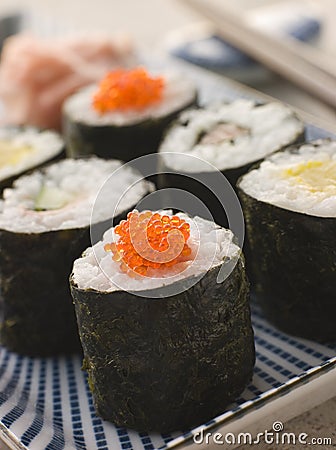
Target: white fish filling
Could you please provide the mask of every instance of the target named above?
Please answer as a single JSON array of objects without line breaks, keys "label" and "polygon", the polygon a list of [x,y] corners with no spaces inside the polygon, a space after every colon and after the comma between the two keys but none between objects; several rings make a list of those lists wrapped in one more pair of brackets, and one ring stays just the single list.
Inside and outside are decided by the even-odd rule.
[{"label": "white fish filling", "polygon": [[[198,109],[188,110],[182,113],[179,120],[180,126],[176,125],[170,129],[160,148],[160,152],[174,153],[162,156],[167,166],[175,170],[181,170],[187,172],[213,171],[211,166],[203,163],[203,159],[220,170],[237,168],[261,159],[286,145],[292,143],[303,130],[303,124],[287,106],[275,102],[262,105],[256,107],[253,101],[241,99],[228,104],[213,104],[204,109]],[[233,139],[227,138],[213,142],[209,139],[198,139],[205,133],[210,133],[221,123],[233,124],[242,129]],[[188,159],[188,165],[185,164],[185,158],[179,158],[175,153],[181,153],[196,157]]]},{"label": "white fish filling", "polygon": [[[12,188],[4,189],[4,198],[0,203],[0,228],[13,232],[32,233],[40,233],[55,230],[86,227],[90,224],[92,212],[94,207],[93,222],[96,223],[111,218],[116,207],[116,214],[129,209],[141,199],[152,187],[151,183],[142,180],[142,176],[128,167],[115,171],[122,166],[121,162],[114,160],[107,161],[96,157],[88,159],[67,159],[51,165],[42,171],[36,171],[30,175],[24,176],[16,180]],[[44,211],[36,211],[37,204],[42,209],[48,202],[51,209]],[[101,189],[105,182],[113,174],[111,185],[106,183],[107,188]],[[95,201],[99,192],[99,202]]]},{"label": "white fish filling", "polygon": [[37,166],[59,154],[63,146],[63,141],[61,137],[58,133],[48,130],[44,131],[40,131],[32,127],[23,128],[21,129],[13,127],[0,127],[0,180],[4,180]]},{"label": "white fish filling", "polygon": [[[113,292],[121,289],[126,290],[138,291],[146,289],[154,289],[194,276],[198,276],[219,265],[227,258],[238,258],[240,254],[240,249],[233,241],[233,233],[229,230],[222,228],[214,223],[198,217],[192,218],[182,213],[176,215],[190,223],[190,237],[187,242],[192,252],[187,262],[182,262],[165,269],[157,269],[154,276],[149,276],[133,278],[121,271],[119,262],[113,261],[111,253],[104,250],[105,245],[117,239],[113,228],[106,231],[102,241],[87,249],[82,256],[74,262],[73,271],[73,280],[80,289],[91,289],[104,292]],[[172,211],[164,211],[164,214],[172,215]]]},{"label": "white fish filling", "polygon": [[63,112],[74,120],[85,124],[98,126],[105,125],[125,126],[135,124],[150,119],[155,119],[164,117],[182,108],[186,105],[192,102],[195,96],[196,89],[190,81],[175,74],[169,73],[163,73],[166,82],[164,87],[162,100],[140,111],[136,110],[132,110],[120,112],[119,111],[100,114],[93,108],[92,103],[94,94],[97,90],[97,85],[88,87],[69,97],[64,104]]},{"label": "white fish filling", "polygon": [[308,144],[300,147],[297,153],[286,151],[274,154],[261,164],[259,168],[247,173],[242,179],[239,186],[246,194],[258,200],[289,210],[320,217],[336,217],[336,142],[321,141],[318,147]]}]

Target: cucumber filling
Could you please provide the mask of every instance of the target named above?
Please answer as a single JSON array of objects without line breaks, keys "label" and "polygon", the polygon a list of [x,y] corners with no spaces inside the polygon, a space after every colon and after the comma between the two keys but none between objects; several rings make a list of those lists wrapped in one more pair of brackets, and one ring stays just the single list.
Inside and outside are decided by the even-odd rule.
[{"label": "cucumber filling", "polygon": [[34,209],[36,211],[44,211],[55,210],[60,209],[67,205],[71,198],[66,192],[56,187],[43,186],[37,196],[35,200]]}]

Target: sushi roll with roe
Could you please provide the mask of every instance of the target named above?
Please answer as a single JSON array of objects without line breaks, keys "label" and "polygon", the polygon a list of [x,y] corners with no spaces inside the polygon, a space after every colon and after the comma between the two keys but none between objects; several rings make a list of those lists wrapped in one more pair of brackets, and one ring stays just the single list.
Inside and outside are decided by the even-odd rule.
[{"label": "sushi roll with roe", "polygon": [[[66,159],[26,176],[17,179],[11,189],[5,189],[4,198],[0,205],[0,264],[1,298],[3,306],[3,315],[1,323],[1,342],[12,351],[25,355],[40,356],[49,356],[61,353],[70,353],[80,350],[77,326],[68,281],[73,262],[90,243],[90,222],[94,219],[94,226],[102,225],[107,221],[106,228],[110,226],[114,210],[122,194],[127,190],[127,195],[115,211],[115,217],[120,220],[151,188],[150,184],[144,181],[137,182],[142,176],[129,168],[121,168],[121,162],[113,160],[107,161],[93,157],[85,160]],[[119,174],[115,179],[113,190],[105,190],[106,196],[103,207],[99,202],[93,217],[92,209],[95,204],[97,195],[104,183],[119,168]]]},{"label": "sushi roll with roe", "polygon": [[229,103],[212,103],[202,108],[194,108],[181,113],[178,118],[169,128],[159,149],[160,173],[158,181],[159,188],[178,188],[192,193],[202,200],[209,209],[217,223],[226,227],[228,222],[223,206],[208,186],[215,184],[220,186],[222,179],[219,172],[223,174],[234,188],[238,178],[248,170],[255,163],[286,146],[304,140],[304,125],[292,110],[283,104],[276,102],[261,104],[245,99],[239,99]]},{"label": "sushi roll with roe", "polygon": [[197,96],[196,89],[189,80],[172,73],[153,75],[143,68],[139,67],[131,70],[121,69],[110,72],[97,84],[84,89],[69,97],[65,102],[63,110],[63,128],[68,154],[72,157],[80,157],[92,154],[105,158],[114,158],[126,161],[148,154],[156,152],[166,127],[182,110],[196,104]]},{"label": "sushi roll with roe", "polygon": [[336,313],[336,243],[335,239],[336,223],[336,141],[321,140],[290,148],[275,154],[267,159],[240,179],[238,185],[246,222],[249,247],[248,268],[253,272],[257,297],[270,321],[287,333],[319,341],[334,341],[336,337],[335,317]]},{"label": "sushi roll with roe", "polygon": [[244,268],[244,259],[231,231],[198,217],[192,218],[182,213],[174,215],[169,211],[134,211],[117,226],[106,231],[103,240],[88,249],[75,261],[70,281],[84,354],[84,367],[87,371],[97,413],[106,420],[141,431],[168,431],[185,429],[205,422],[218,414],[243,391],[252,376],[255,359],[254,343],[249,304],[249,288]]}]

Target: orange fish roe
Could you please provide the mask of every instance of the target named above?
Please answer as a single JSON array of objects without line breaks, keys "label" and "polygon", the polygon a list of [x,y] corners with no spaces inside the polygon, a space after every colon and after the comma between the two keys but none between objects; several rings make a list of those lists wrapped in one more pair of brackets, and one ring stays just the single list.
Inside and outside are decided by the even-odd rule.
[{"label": "orange fish roe", "polygon": [[165,82],[163,77],[151,77],[145,69],[140,67],[130,70],[119,69],[108,73],[100,83],[99,88],[93,98],[93,106],[99,113],[103,114],[107,112],[134,110],[142,110],[149,106],[158,102],[162,99]]},{"label": "orange fish roe", "polygon": [[179,262],[186,261],[191,253],[191,248],[186,244],[190,236],[190,225],[184,220],[176,216],[161,215],[158,213],[153,213],[149,211],[141,213],[135,210],[129,213],[126,220],[121,221],[119,225],[115,227],[115,232],[119,237],[117,242],[106,244],[104,248],[107,251],[111,251],[113,255],[113,260],[120,262],[120,266],[121,270],[131,276],[146,275],[149,268],[157,269],[161,269],[173,266]]}]

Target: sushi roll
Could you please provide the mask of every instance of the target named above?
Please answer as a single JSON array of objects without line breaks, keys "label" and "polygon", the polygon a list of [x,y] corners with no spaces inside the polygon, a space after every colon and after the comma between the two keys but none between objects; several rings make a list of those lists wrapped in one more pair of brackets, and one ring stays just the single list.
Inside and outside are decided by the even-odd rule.
[{"label": "sushi roll", "polygon": [[70,281],[84,354],[84,367],[87,371],[97,413],[106,420],[141,431],[153,430],[162,432],[187,428],[205,422],[218,414],[243,391],[252,376],[255,359],[254,341],[250,315],[248,282],[244,270],[244,259],[231,231],[198,217],[192,218],[182,213],[174,215],[169,211],[144,211],[140,213],[134,211],[116,227],[106,231],[103,240],[85,251],[81,258],[75,261]]},{"label": "sushi roll", "polygon": [[178,119],[172,125],[167,132],[159,150],[160,172],[158,184],[160,188],[179,188],[192,193],[200,198],[209,209],[217,223],[227,227],[227,218],[222,205],[216,196],[208,187],[213,182],[220,185],[222,177],[215,178],[219,170],[234,187],[238,178],[248,170],[253,164],[283,147],[304,139],[304,125],[288,107],[280,103],[258,104],[251,100],[241,99],[229,103],[214,103],[202,108],[189,110],[181,113]]},{"label": "sushi roll", "polygon": [[32,127],[0,126],[0,190],[11,185],[14,179],[31,169],[39,167],[46,163],[61,157],[64,151],[64,145],[63,140],[59,134],[53,131],[46,130],[42,130]]},{"label": "sushi roll", "polygon": [[247,262],[254,275],[257,296],[267,317],[278,327],[288,333],[317,341],[336,340],[335,316],[336,312],[336,245],[335,241],[336,219],[336,141],[321,140],[287,149],[271,156],[240,179],[238,185],[246,222],[250,254]]},{"label": "sushi roll", "polygon": [[92,154],[105,158],[115,158],[126,161],[157,151],[163,132],[169,123],[184,109],[196,103],[197,95],[195,87],[189,81],[174,74],[168,73],[157,76],[149,74],[143,67],[130,70],[119,70],[108,73],[99,85],[91,86],[69,97],[64,104],[63,113],[63,127],[68,153],[71,157],[80,157]]},{"label": "sushi roll", "polygon": [[[36,356],[44,356],[77,351],[80,347],[76,322],[68,281],[73,262],[90,243],[90,221],[96,221],[91,225],[102,225],[105,219],[110,227],[113,211],[122,193],[128,189],[127,195],[116,211],[116,217],[125,215],[148,191],[152,186],[143,180],[128,188],[141,177],[133,169],[121,168],[112,191],[104,190],[105,200],[97,204],[96,197],[105,180],[117,169],[121,167],[121,163],[115,160],[107,161],[93,157],[86,160],[76,160],[66,159],[16,180],[12,188],[4,190],[4,198],[0,206],[0,266],[1,298],[3,306],[3,314],[1,326],[1,342],[11,350],[21,354]],[[94,203],[96,211],[92,216],[92,210]]]}]

